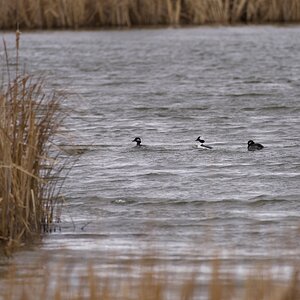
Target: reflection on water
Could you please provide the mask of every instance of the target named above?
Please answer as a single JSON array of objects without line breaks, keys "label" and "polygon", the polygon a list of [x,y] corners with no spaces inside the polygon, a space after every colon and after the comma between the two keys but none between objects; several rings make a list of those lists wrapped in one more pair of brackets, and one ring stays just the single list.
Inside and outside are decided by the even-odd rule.
[{"label": "reflection on water", "polygon": [[[66,125],[70,140],[78,145],[78,149],[85,149],[70,175],[65,188],[66,202],[61,230],[46,237],[40,249],[54,260],[63,252],[81,262],[83,258],[101,258],[101,264],[107,263],[107,271],[118,266],[108,262],[112,256],[122,259],[143,255],[151,246],[155,249],[155,256],[171,268],[179,269],[191,266],[197,261],[208,262],[215,254],[227,260],[229,265],[248,268],[253,263],[270,260],[277,266],[290,265],[299,257],[300,241],[299,237],[300,215],[299,183],[300,175],[299,141],[300,135],[300,55],[299,27],[230,27],[117,31],[47,32],[23,33],[21,41],[21,59],[32,72],[45,74],[50,84],[57,89],[66,89],[70,94],[67,106],[72,109]],[[263,144],[265,149],[259,152],[247,152],[247,141],[251,139]],[[195,140],[200,134],[214,150],[194,149]],[[142,137],[145,148],[135,148],[132,139],[137,136]],[[13,44],[13,35],[6,34],[5,38]]]}]

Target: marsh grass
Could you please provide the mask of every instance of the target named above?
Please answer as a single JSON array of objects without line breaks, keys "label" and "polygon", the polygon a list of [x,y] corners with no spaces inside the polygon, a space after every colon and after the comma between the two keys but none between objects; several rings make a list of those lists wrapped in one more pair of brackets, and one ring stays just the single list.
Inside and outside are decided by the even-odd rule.
[{"label": "marsh grass", "polygon": [[[0,296],[7,300],[23,300],[48,299],[61,300],[65,299],[72,300],[82,299],[91,300],[99,299],[104,300],[162,300],[171,299],[186,300],[199,299],[199,295],[202,295],[202,299],[213,300],[300,300],[300,283],[298,273],[294,272],[289,280],[282,282],[275,278],[268,269],[255,269],[249,276],[245,275],[244,279],[238,279],[231,275],[222,273],[222,263],[218,260],[212,261],[210,275],[202,282],[197,272],[186,273],[183,277],[178,274],[169,272],[160,266],[156,262],[152,263],[135,261],[134,265],[126,265],[126,276],[109,277],[111,276],[97,274],[93,264],[87,264],[85,268],[76,269],[62,263],[55,266],[48,264],[44,261],[32,266],[30,271],[19,270],[15,265],[11,266],[4,279],[0,282],[1,288]],[[140,270],[137,275],[136,269]]]},{"label": "marsh grass", "polygon": [[20,23],[21,28],[33,29],[36,28],[41,29],[70,28],[74,29],[92,27],[123,27],[153,25],[180,25],[187,24],[191,25],[212,24],[258,23],[279,22],[300,22],[300,0],[54,0],[50,1],[40,0],[11,0],[9,1],[0,1],[0,29],[15,29],[16,23]]},{"label": "marsh grass", "polygon": [[7,255],[20,243],[26,242],[46,231],[51,231],[59,217],[60,189],[64,180],[63,173],[66,165],[61,152],[54,147],[53,140],[64,118],[64,114],[60,106],[63,96],[55,92],[44,92],[44,82],[24,73],[20,75],[18,58],[19,54],[19,41],[20,35],[17,30],[16,37],[16,55],[13,70],[11,68],[5,42],[4,47],[6,55],[6,65],[7,71],[6,80],[2,85],[0,92],[0,245]]}]

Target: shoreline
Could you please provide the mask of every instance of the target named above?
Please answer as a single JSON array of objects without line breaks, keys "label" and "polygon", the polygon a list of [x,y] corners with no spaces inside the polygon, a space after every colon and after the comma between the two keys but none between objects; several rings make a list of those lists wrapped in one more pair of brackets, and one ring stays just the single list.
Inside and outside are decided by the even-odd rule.
[{"label": "shoreline", "polygon": [[[19,28],[21,33],[44,32],[67,32],[65,31],[74,32],[82,32],[87,31],[91,32],[106,31],[128,31],[151,30],[164,30],[168,29],[172,30],[183,29],[215,28],[223,28],[260,27],[270,27],[295,28],[300,26],[300,22],[296,22],[282,23],[274,22],[276,23],[246,23],[224,24],[212,24],[192,25],[188,24],[178,25],[140,25],[128,27],[116,26],[90,27],[82,27],[77,29],[69,28],[49,28],[45,29],[35,28]],[[11,29],[0,29],[0,33],[15,33],[17,29]]]}]

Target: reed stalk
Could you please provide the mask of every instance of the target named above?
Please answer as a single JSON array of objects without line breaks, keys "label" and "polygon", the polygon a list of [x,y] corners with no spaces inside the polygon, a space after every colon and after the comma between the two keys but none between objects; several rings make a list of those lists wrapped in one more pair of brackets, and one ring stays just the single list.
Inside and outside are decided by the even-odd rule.
[{"label": "reed stalk", "polygon": [[115,27],[127,27],[145,25],[181,25],[188,24],[193,25],[210,24],[249,23],[290,22],[300,22],[300,4],[299,0],[54,0],[50,1],[42,0],[28,0],[24,1],[16,0],[12,0],[8,1],[0,0],[0,29],[15,29],[16,18],[20,24],[21,28],[38,29],[45,28],[45,29],[68,28],[74,29],[85,28],[106,27],[110,26]]},{"label": "reed stalk", "polygon": [[[44,231],[49,231],[55,222],[57,206],[60,200],[59,191],[64,178],[62,175],[65,165],[60,153],[55,149],[52,143],[64,118],[60,105],[63,96],[54,92],[46,94],[43,90],[44,82],[27,74],[20,75],[18,65],[20,32],[16,32],[16,74],[11,80],[12,74],[11,70],[7,66],[7,81],[0,91],[0,245],[4,246],[5,253],[9,254],[14,247],[23,242],[28,242],[32,237],[37,236]],[[4,46],[8,64],[8,55],[4,41]]]},{"label": "reed stalk", "polygon": [[[108,274],[104,275],[97,274],[97,269],[90,264],[85,268],[76,268],[76,265],[67,265],[61,264],[56,267],[45,262],[39,262],[36,267],[26,271],[26,277],[22,276],[25,270],[13,265],[9,268],[5,277],[5,281],[0,282],[1,286],[0,297],[6,300],[33,300],[37,299],[74,300],[84,299],[89,300],[115,300],[119,299],[142,300],[163,300],[167,299],[190,300],[200,298],[199,293],[208,300],[251,300],[255,299],[264,300],[300,300],[299,274],[295,271],[285,282],[281,282],[274,278],[267,268],[263,270],[255,269],[248,277],[245,273],[245,278],[237,280],[234,275],[224,274],[221,261],[213,261],[210,271],[211,277],[202,281],[196,272],[185,272],[184,276],[175,272],[170,273],[159,264],[155,263],[151,266],[136,261],[126,267],[126,275],[116,278]],[[138,268],[140,271],[138,277],[136,272]],[[37,277],[36,270],[40,270]]]}]

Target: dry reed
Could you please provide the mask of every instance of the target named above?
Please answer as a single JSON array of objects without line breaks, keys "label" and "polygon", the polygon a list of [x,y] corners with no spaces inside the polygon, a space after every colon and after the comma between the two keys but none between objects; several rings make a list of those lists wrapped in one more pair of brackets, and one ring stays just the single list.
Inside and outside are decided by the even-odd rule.
[{"label": "dry reed", "polygon": [[[0,296],[7,300],[23,300],[48,299],[61,300],[65,299],[72,300],[82,299],[91,300],[114,300],[118,299],[127,300],[160,300],[171,299],[186,300],[199,299],[199,295],[208,300],[300,300],[300,283],[298,273],[294,272],[290,279],[285,282],[280,282],[273,277],[267,269],[263,271],[258,269],[249,276],[238,280],[228,273],[225,277],[221,270],[221,262],[216,260],[212,263],[211,276],[202,282],[194,271],[182,277],[175,273],[169,274],[166,269],[161,270],[156,263],[152,265],[137,262],[133,265],[126,268],[126,276],[118,277],[111,277],[97,274],[92,265],[87,266],[86,270],[82,269],[76,271],[75,264],[73,267],[62,264],[50,267],[47,263],[41,262],[25,273],[23,267],[20,271],[14,264],[10,267],[0,284],[1,288]],[[138,267],[140,271],[138,277],[135,271]]]},{"label": "dry reed", "polygon": [[253,23],[280,22],[300,22],[300,0],[54,0],[50,1],[42,0],[11,0],[9,1],[0,1],[0,29],[15,29],[16,23],[20,23],[21,28],[31,29],[36,28],[41,29],[70,28],[74,29],[92,27],[105,27],[110,26],[125,27],[145,25],[181,25],[185,24],[194,25],[206,24]]},{"label": "dry reed", "polygon": [[64,161],[60,157],[60,152],[54,149],[52,142],[64,117],[59,104],[63,97],[54,92],[46,94],[43,90],[44,82],[26,74],[20,75],[18,70],[19,32],[17,32],[16,38],[17,48],[15,77],[11,80],[12,72],[9,68],[9,61],[5,41],[4,45],[6,56],[7,73],[6,80],[0,91],[0,243],[8,255],[14,247],[22,242],[27,241],[34,236],[38,236],[42,231],[49,231],[55,222],[59,199],[59,190],[63,181],[62,172],[64,168]]}]

